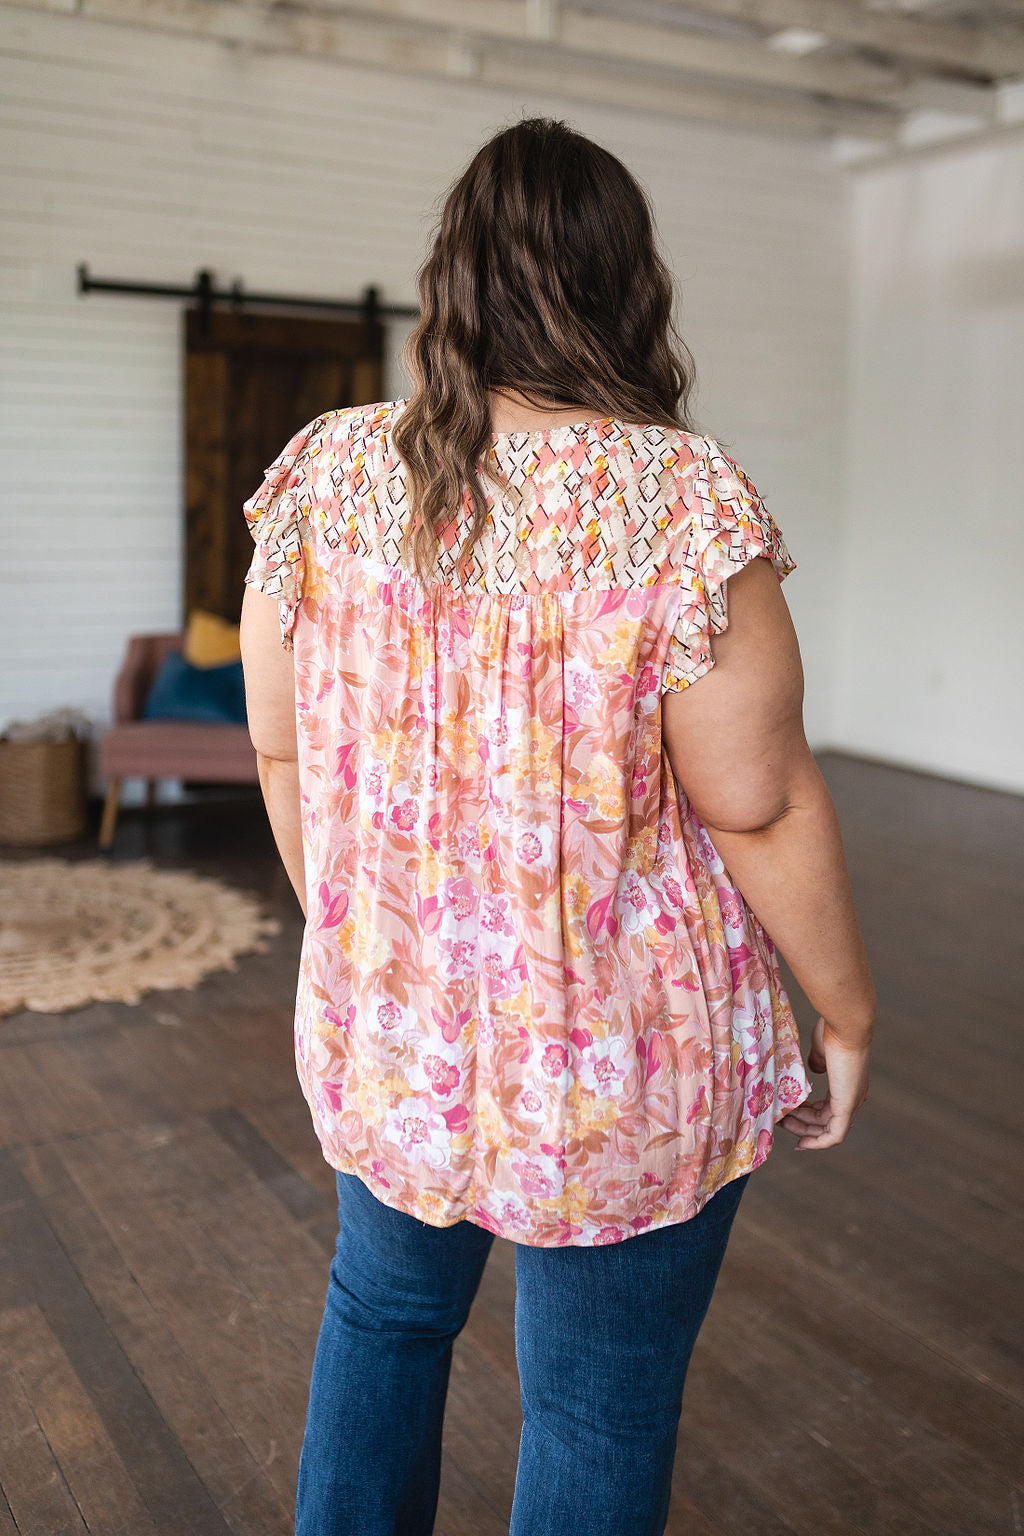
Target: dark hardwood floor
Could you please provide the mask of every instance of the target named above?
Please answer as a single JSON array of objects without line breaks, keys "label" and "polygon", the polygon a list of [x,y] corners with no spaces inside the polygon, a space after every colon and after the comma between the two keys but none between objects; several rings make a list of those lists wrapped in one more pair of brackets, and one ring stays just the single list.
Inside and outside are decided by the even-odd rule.
[{"label": "dark hardwood floor", "polygon": [[[828,1154],[796,1155],[785,1133],[747,1192],[687,1386],[669,1531],[675,1536],[970,1536],[1024,1532],[1021,1183],[1022,939],[1024,932],[1024,800],[830,754],[820,760],[836,800],[881,1000],[872,1094],[847,1145]],[[192,1536],[275,1536],[288,1532],[306,1392],[333,1236],[333,1188],[294,1078],[289,1030],[301,922],[256,798],[124,814],[114,855],[215,872],[260,893],[284,923],[274,946],[188,992],[151,993],[140,1006],[96,1005],[65,1016],[18,1014],[0,1024],[0,1533]],[[520,1425],[513,1333],[513,1248],[496,1240],[470,1323],[455,1348],[437,1536],[497,1536],[507,1530]],[[93,842],[54,852],[91,858]]]}]

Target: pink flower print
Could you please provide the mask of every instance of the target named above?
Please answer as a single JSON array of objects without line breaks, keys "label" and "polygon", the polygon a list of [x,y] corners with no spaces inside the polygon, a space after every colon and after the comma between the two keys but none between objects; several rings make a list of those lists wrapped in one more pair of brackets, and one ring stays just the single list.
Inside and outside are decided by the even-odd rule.
[{"label": "pink flower print", "polygon": [[391,1188],[390,1181],[386,1178],[385,1165],[381,1159],[373,1159],[371,1163],[371,1173],[374,1179],[380,1184],[387,1188]]},{"label": "pink flower print", "polygon": [[449,1094],[459,1085],[460,1073],[458,1068],[438,1054],[432,1053],[423,1057],[422,1062],[423,1070],[435,1093],[440,1096]]},{"label": "pink flower print", "polygon": [[543,1106],[543,1102],[540,1095],[534,1089],[526,1089],[520,1095],[519,1101],[522,1108],[527,1114],[534,1115],[540,1112]]},{"label": "pink flower print", "polygon": [[537,1195],[547,1199],[553,1197],[558,1192],[558,1185],[553,1175],[544,1170],[538,1162],[523,1160],[512,1162],[512,1169],[524,1193]]},{"label": "pink flower print", "polygon": [[459,830],[456,840],[460,858],[468,863],[479,865],[480,843],[479,825],[473,824]]},{"label": "pink flower print", "polygon": [[730,887],[719,888],[718,895],[720,913],[724,924],[730,927],[739,928],[743,926],[745,918],[745,911],[741,896],[736,890]]},{"label": "pink flower print", "polygon": [[543,852],[543,845],[541,840],[535,832],[528,830],[520,834],[516,842],[516,854],[521,862],[528,865],[536,862],[541,856]]},{"label": "pink flower print", "polygon": [[774,1097],[774,1091],[770,1083],[763,1081],[757,1084],[747,1099],[747,1109],[752,1117],[756,1118],[766,1111],[771,1105]]},{"label": "pink flower print", "polygon": [[783,1074],[777,1085],[777,1099],[780,1107],[789,1108],[799,1103],[804,1095],[804,1091],[797,1079],[791,1075]]},{"label": "pink flower print", "polygon": [[648,1187],[654,1185],[660,1186],[663,1182],[657,1175],[649,1171],[645,1171],[641,1176],[638,1182],[641,1187]]},{"label": "pink flower print", "polygon": [[469,1112],[465,1104],[455,1104],[441,1112],[450,1132],[454,1135],[464,1134],[469,1124]]},{"label": "pink flower print", "polygon": [[647,885],[634,870],[629,870],[615,893],[615,903],[616,913],[627,933],[636,933],[647,927],[653,918],[654,914]]},{"label": "pink flower print", "polygon": [[508,722],[506,713],[503,709],[496,718],[489,724],[490,745],[507,745],[509,738]]},{"label": "pink flower print", "polygon": [[454,637],[452,627],[448,622],[442,620],[436,625],[434,634],[437,656],[451,659],[454,649]]},{"label": "pink flower print", "polygon": [[684,896],[682,888],[673,875],[663,875],[662,880],[662,890],[672,905],[680,908],[684,907]]},{"label": "pink flower print", "polygon": [[377,799],[382,795],[384,787],[383,774],[381,768],[376,766],[366,773],[365,786],[368,794]]},{"label": "pink flower print", "polygon": [[384,1137],[397,1142],[409,1162],[437,1168],[449,1165],[451,1134],[445,1119],[426,1102],[413,1097],[402,1099],[398,1106],[388,1111],[383,1129]]},{"label": "pink flower print", "polygon": [[571,677],[570,688],[570,695],[575,708],[581,712],[595,703],[597,699],[597,689],[595,681],[588,673],[577,672]]},{"label": "pink flower print", "polygon": [[401,1009],[397,1002],[390,1000],[385,1000],[378,1003],[376,1011],[376,1023],[381,1030],[386,1033],[392,1031],[401,1021]]},{"label": "pink flower print", "polygon": [[485,895],[483,899],[480,927],[488,933],[506,936],[512,936],[515,930],[510,915],[510,906],[508,897]]},{"label": "pink flower print", "polygon": [[480,957],[479,968],[486,985],[488,995],[497,1000],[508,1000],[517,995],[522,988],[523,982],[522,968],[518,965],[508,965],[498,953],[487,953]]},{"label": "pink flower print", "polygon": [[622,1228],[614,1225],[603,1225],[595,1235],[593,1241],[595,1245],[602,1245],[622,1241],[626,1235]]},{"label": "pink flower print", "polygon": [[499,1211],[499,1221],[505,1229],[511,1228],[526,1231],[530,1225],[530,1218],[528,1210],[521,1202],[514,1202],[510,1199],[506,1199],[501,1205]]},{"label": "pink flower print", "polygon": [[478,952],[475,938],[464,938],[448,939],[439,936],[438,949],[443,961],[439,968],[442,975],[447,981],[467,977],[478,969]]},{"label": "pink flower print", "polygon": [[660,679],[651,664],[645,664],[637,678],[636,695],[638,699],[643,699],[646,695],[660,694]]},{"label": "pink flower print", "polygon": [[615,1036],[600,1040],[596,1040],[577,1056],[576,1070],[580,1083],[601,1098],[618,1097],[630,1067],[629,1055],[626,1044],[621,1037]]},{"label": "pink flower print", "polygon": [[566,1047],[558,1044],[549,1044],[541,1054],[541,1068],[549,1077],[559,1077],[566,1067],[568,1060],[568,1053]]},{"label": "pink flower print", "polygon": [[724,867],[720,858],[703,825],[694,817],[692,818],[696,841],[702,860],[710,870],[720,873]]},{"label": "pink flower print", "polygon": [[496,997],[510,995],[504,988],[506,969],[504,962],[498,954],[493,952],[481,953],[481,974],[487,984],[486,989],[489,995]]},{"label": "pink flower print", "polygon": [[462,876],[443,879],[438,890],[438,898],[449,910],[457,922],[468,920],[476,913],[478,905],[478,895],[476,887],[470,880]]},{"label": "pink flower print", "polygon": [[493,1044],[496,1038],[495,1020],[490,1013],[484,1013],[479,1020],[477,1028],[477,1046],[482,1047]]},{"label": "pink flower print", "polygon": [[408,831],[414,827],[417,819],[417,803],[414,797],[409,797],[392,807],[391,819],[401,830]]},{"label": "pink flower print", "polygon": [[441,622],[436,629],[436,639],[438,654],[444,656],[452,666],[462,669],[469,663],[469,652],[465,639],[458,631],[454,623]]}]

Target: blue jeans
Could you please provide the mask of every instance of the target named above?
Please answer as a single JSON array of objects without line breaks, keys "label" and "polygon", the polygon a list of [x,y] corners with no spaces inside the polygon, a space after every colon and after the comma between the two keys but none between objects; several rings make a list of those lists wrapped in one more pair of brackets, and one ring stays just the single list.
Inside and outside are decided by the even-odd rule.
[{"label": "blue jeans", "polygon": [[[542,1248],[516,1243],[515,1331],[523,1421],[509,1536],[660,1536],[665,1529],[684,1380],[693,1347],[710,1300],[748,1173],[726,1184],[695,1217],[605,1246]],[[443,1418],[454,1340],[466,1322],[494,1236],[466,1220],[440,1229],[385,1205],[354,1175],[338,1173],[339,1233],[311,1380],[308,1415],[298,1478],[296,1536],[431,1536],[439,1490]]]}]

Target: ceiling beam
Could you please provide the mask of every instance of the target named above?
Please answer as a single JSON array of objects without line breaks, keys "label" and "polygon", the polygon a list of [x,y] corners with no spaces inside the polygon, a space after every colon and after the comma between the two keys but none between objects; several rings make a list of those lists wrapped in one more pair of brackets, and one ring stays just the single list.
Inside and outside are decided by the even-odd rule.
[{"label": "ceiling beam", "polygon": [[905,13],[886,11],[850,0],[666,0],[682,12],[701,13],[743,21],[769,32],[796,26],[825,34],[830,40],[957,71],[1002,79],[1024,76],[1024,40],[955,23],[916,19]]},{"label": "ceiling beam", "polygon": [[[456,79],[533,96],[546,94],[734,127],[822,137],[841,132],[891,142],[898,136],[899,118],[895,112],[806,95],[740,91],[662,69],[629,70],[598,59],[509,40],[394,21],[383,16],[237,4],[230,0],[77,0],[76,14],[87,18],[217,40],[260,51],[297,53],[356,65],[450,80]],[[13,4],[35,9],[66,9],[66,0],[15,0]]]},{"label": "ceiling beam", "polygon": [[837,99],[869,102],[895,97],[908,82],[907,70],[858,58],[796,57],[768,49],[756,39],[746,42],[713,37],[702,31],[652,25],[632,17],[586,14],[567,0],[559,5],[520,0],[309,0],[297,9],[420,23],[426,26],[454,27],[480,38],[532,43],[536,46],[591,58],[611,66],[628,63],[680,70],[703,79],[725,80],[776,89],[823,94]]},{"label": "ceiling beam", "polygon": [[[994,17],[1018,18],[1024,15],[1024,0],[956,0],[955,8],[958,13],[971,12],[986,12],[990,20]],[[927,14],[932,10],[948,9],[950,0],[886,0],[886,7],[907,14]]]}]

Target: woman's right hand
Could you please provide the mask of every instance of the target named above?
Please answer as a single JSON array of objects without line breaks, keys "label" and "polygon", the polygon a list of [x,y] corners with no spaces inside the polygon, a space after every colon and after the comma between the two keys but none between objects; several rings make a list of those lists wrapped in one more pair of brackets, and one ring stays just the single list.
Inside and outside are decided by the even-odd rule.
[{"label": "woman's right hand", "polygon": [[867,1097],[869,1076],[868,1067],[870,1040],[858,1047],[840,1043],[829,1030],[826,1020],[819,1015],[808,1055],[808,1068],[815,1074],[827,1074],[827,1093],[823,1099],[806,1102],[780,1120],[780,1125],[798,1138],[796,1150],[821,1150],[838,1145],[844,1140],[856,1113]]}]

